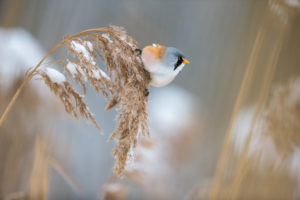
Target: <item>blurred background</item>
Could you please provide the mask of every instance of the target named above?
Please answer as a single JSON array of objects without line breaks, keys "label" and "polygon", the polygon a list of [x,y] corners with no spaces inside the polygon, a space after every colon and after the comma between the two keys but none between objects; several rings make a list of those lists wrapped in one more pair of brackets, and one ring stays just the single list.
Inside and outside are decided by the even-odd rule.
[{"label": "blurred background", "polygon": [[[112,172],[114,161],[111,151],[115,143],[107,140],[117,126],[116,111],[105,111],[105,100],[88,87],[86,100],[97,121],[103,129],[103,136],[91,124],[76,120],[65,114],[62,105],[42,82],[33,79],[22,93],[0,130],[0,199],[273,199],[300,199],[300,4],[300,0],[155,0],[151,1],[139,0],[91,0],[87,1],[73,0],[0,0],[0,112],[2,113],[23,79],[28,68],[35,66],[46,53],[65,36],[87,29],[112,25],[123,26],[132,37],[139,42],[140,47],[154,43],[177,47],[183,51],[190,62],[172,84],[163,88],[150,88],[148,111],[150,119],[150,137],[142,138],[136,150],[135,160],[122,177],[116,177]],[[55,60],[66,54],[66,48],[54,52],[49,60]]]}]

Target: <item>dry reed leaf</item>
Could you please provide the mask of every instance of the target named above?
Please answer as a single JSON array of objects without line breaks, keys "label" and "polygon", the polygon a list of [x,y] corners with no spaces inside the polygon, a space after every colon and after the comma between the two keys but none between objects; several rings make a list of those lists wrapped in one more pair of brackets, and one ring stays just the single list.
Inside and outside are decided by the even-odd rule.
[{"label": "dry reed leaf", "polygon": [[52,168],[61,176],[64,180],[78,195],[82,195],[84,191],[84,190],[80,184],[75,180],[68,170],[64,168],[58,160],[52,156],[51,157],[49,163]]},{"label": "dry reed leaf", "polygon": [[47,200],[48,198],[49,182],[49,160],[48,143],[47,141],[39,138],[37,138],[35,142],[34,156],[34,160],[31,174],[29,184],[29,199],[34,200]]},{"label": "dry reed leaf", "polygon": [[[124,170],[128,156],[129,150],[134,148],[137,142],[137,138],[139,134],[144,135],[149,134],[148,121],[148,115],[146,109],[148,101],[147,90],[150,80],[150,75],[144,68],[141,58],[136,54],[137,42],[127,35],[122,27],[112,26],[108,26],[110,27],[88,30],[66,38],[53,49],[49,51],[48,55],[61,45],[65,45],[68,49],[69,53],[74,57],[74,60],[65,59],[57,62],[63,63],[63,67],[69,77],[67,78],[60,72],[51,68],[45,68],[37,69],[43,60],[27,75],[39,76],[61,101],[65,108],[66,112],[78,119],[80,116],[91,121],[97,129],[101,130],[92,114],[88,108],[84,100],[84,96],[75,91],[70,82],[71,79],[81,85],[84,93],[86,92],[86,83],[88,82],[94,89],[97,93],[101,93],[108,101],[107,110],[119,104],[117,120],[119,121],[119,126],[110,138],[110,140],[117,139],[118,143],[114,149],[113,153],[116,159],[115,172],[120,175]],[[97,63],[103,63],[106,67],[107,73],[102,70]]]},{"label": "dry reed leaf", "polygon": [[[43,119],[39,116],[38,111],[42,104],[40,95],[37,89],[30,84],[21,95],[18,103],[11,113],[6,123],[0,127],[0,158],[1,162],[0,167],[0,199],[24,199],[22,194],[27,195],[27,189],[29,174],[31,170],[31,160],[27,158],[31,153],[32,148],[34,144],[34,139],[37,131],[44,132]],[[0,89],[0,108],[2,109],[7,102],[8,102],[12,92],[16,90],[16,89],[24,79],[21,77],[17,77],[11,81],[11,85],[8,85],[6,89]],[[43,107],[45,110],[49,108],[46,102],[43,102]],[[37,122],[38,126],[32,126],[31,121]]]}]

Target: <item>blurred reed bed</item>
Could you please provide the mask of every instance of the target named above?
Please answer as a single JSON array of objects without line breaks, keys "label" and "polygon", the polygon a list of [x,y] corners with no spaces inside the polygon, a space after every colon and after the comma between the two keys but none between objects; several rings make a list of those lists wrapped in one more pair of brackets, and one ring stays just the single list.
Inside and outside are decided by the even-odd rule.
[{"label": "blurred reed bed", "polygon": [[[292,83],[288,83],[275,91],[273,96],[270,96],[271,87],[276,70],[277,62],[281,53],[282,47],[286,40],[288,32],[297,8],[284,1],[269,1],[269,5],[267,8],[255,41],[235,105],[216,172],[215,178],[210,195],[210,199],[290,199],[295,198],[297,186],[297,182],[294,177],[289,176],[289,172],[288,168],[282,169],[282,166],[290,166],[289,161],[290,157],[286,158],[287,152],[291,152],[291,149],[297,148],[296,144],[300,133],[298,126],[299,117],[289,110],[297,111],[298,103],[288,106],[285,102],[289,98],[289,94],[298,92],[295,90],[289,90]],[[247,104],[249,104],[249,99],[256,104],[252,109],[252,113],[249,117],[249,122],[239,125],[239,115]],[[273,151],[267,148],[269,143],[276,145],[270,147],[278,153],[269,167],[261,169],[259,164],[261,160],[269,159],[268,151]],[[238,155],[232,157],[232,143],[230,142],[233,137],[242,137],[243,128],[247,132],[242,144],[239,144]],[[263,138],[256,138],[261,134],[268,139],[260,141]],[[252,156],[247,156],[254,151],[257,152]],[[294,86],[299,89],[299,84]],[[262,143],[261,148],[259,148],[259,143]],[[236,131],[235,127],[240,127]],[[281,169],[276,171],[277,167]]]},{"label": "blurred reed bed", "polygon": [[[236,199],[298,199],[299,195],[298,191],[300,182],[299,175],[299,160],[300,156],[299,151],[299,138],[300,128],[299,126],[300,114],[299,105],[300,101],[299,90],[300,84],[299,79],[293,79],[281,85],[276,86],[272,91],[268,101],[254,123],[253,119],[255,115],[256,107],[252,106],[241,110],[238,115],[233,128],[229,150],[231,155],[224,173],[223,180],[223,186],[220,190],[220,196],[230,198],[234,189],[232,188],[237,178],[241,178],[238,187]],[[238,168],[241,167],[241,161],[244,161],[243,173],[237,177]],[[244,149],[247,144],[247,150]]]},{"label": "blurred reed bed", "polygon": [[[46,117],[39,116],[48,109],[48,114],[55,113],[55,109],[56,103],[45,102],[45,98],[41,96],[40,92],[34,84],[30,84],[20,96],[17,104],[12,110],[5,124],[0,127],[1,156],[0,175],[0,198],[9,200],[12,199],[48,199],[50,168],[58,172],[75,191],[80,191],[77,183],[72,177],[54,158],[50,151],[49,144],[51,141],[49,137],[51,135],[46,131],[48,128],[44,121]],[[14,81],[12,81],[13,85],[3,88],[0,93],[1,105],[2,109],[8,101],[11,94],[16,88],[24,79],[18,78]],[[48,102],[52,98],[48,96]],[[34,120],[36,124],[31,124]]]},{"label": "blurred reed bed", "polygon": [[[25,93],[20,96],[20,101],[19,105],[14,108],[5,125],[0,127],[1,133],[0,138],[1,146],[1,163],[0,167],[1,177],[0,179],[1,183],[0,198],[4,199],[8,195],[12,193],[21,192],[25,193],[27,181],[29,177],[28,175],[30,171],[30,163],[29,158],[30,152],[34,143],[33,137],[35,137],[37,130],[29,125],[25,119],[34,120],[35,117],[37,117],[36,112],[37,107],[39,102],[38,98],[32,99],[32,95],[38,96],[33,88],[27,88]],[[10,92],[6,92],[2,89],[0,93],[1,105],[2,109],[5,106],[4,102],[8,102],[10,94],[11,89],[15,89],[18,84],[23,80],[18,78],[11,87],[7,89]]]},{"label": "blurred reed bed", "polygon": [[29,182],[29,199],[48,199],[49,183],[49,163],[50,159],[49,146],[49,141],[45,140],[42,139],[37,137],[35,141],[34,152],[34,158],[30,177]]},{"label": "blurred reed bed", "polygon": [[[55,157],[51,151],[50,144],[50,140],[46,138],[42,138],[39,136],[35,138],[34,153],[34,158],[29,181],[29,190],[28,199],[34,199],[32,200],[39,199],[44,200],[48,199],[49,195],[50,185],[50,168],[56,171],[72,189],[80,197],[84,192],[82,187],[72,176],[61,164]],[[60,198],[59,196],[54,198]]]},{"label": "blurred reed bed", "polygon": [[[74,180],[72,176],[56,159],[51,150],[52,144],[50,127],[53,120],[62,114],[59,106],[51,94],[47,92],[43,86],[39,85],[36,81],[31,81],[20,95],[15,107],[13,107],[5,123],[0,128],[0,157],[1,161],[0,170],[0,199],[48,199],[48,193],[50,186],[50,169],[52,169],[60,175],[63,179],[73,190],[79,194],[82,190],[78,183]],[[37,60],[43,51],[36,40],[25,31],[21,29],[0,29],[0,36],[2,44],[0,51],[5,53],[0,54],[2,62],[0,65],[0,109],[4,110],[15,90],[24,81],[26,69]],[[26,50],[26,56],[23,55]]]}]

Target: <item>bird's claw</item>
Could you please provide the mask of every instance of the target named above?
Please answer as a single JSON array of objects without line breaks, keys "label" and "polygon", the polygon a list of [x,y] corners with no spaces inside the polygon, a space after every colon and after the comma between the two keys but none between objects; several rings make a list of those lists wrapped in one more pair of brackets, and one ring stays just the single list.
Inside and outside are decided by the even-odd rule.
[{"label": "bird's claw", "polygon": [[137,48],[134,50],[134,52],[136,56],[140,56],[142,54],[142,50]]},{"label": "bird's claw", "polygon": [[149,90],[146,88],[144,91],[144,94],[147,98],[149,95]]}]

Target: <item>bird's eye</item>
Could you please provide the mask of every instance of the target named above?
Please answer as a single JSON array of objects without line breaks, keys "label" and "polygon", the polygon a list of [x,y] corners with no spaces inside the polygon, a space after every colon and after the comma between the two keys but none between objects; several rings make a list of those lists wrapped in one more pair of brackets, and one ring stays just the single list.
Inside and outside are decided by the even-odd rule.
[{"label": "bird's eye", "polygon": [[183,60],[184,59],[180,56],[177,57],[177,62],[176,62],[174,67],[174,71],[182,64]]}]

